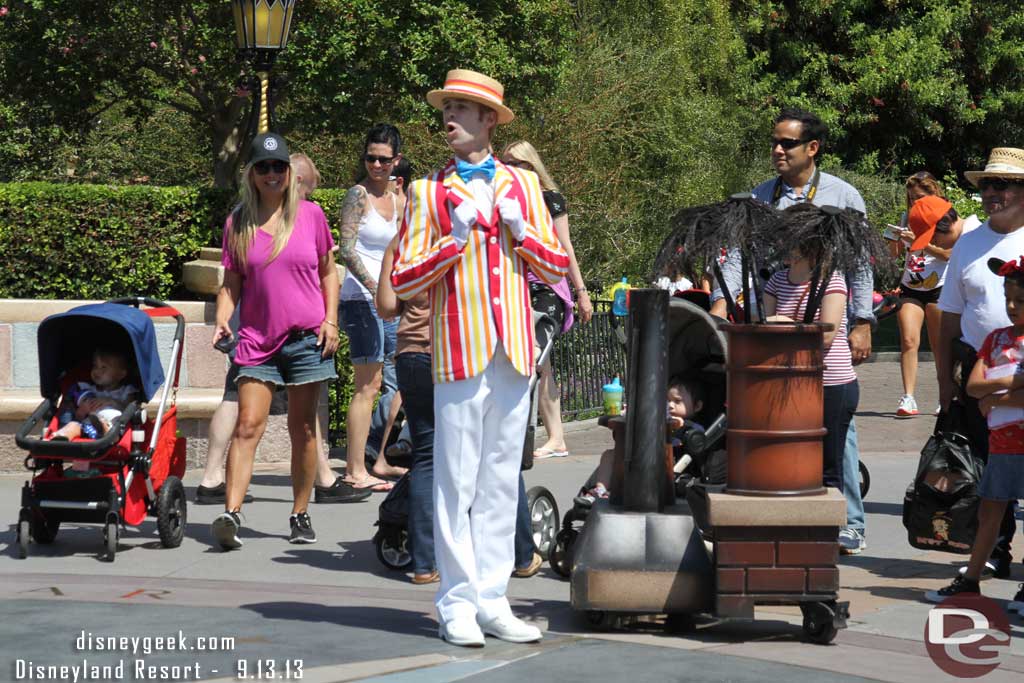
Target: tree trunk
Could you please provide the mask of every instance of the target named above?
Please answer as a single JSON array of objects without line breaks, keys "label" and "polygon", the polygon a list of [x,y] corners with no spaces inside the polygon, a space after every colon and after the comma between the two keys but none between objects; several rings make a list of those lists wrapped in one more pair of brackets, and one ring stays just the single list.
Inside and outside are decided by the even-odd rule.
[{"label": "tree trunk", "polygon": [[212,135],[212,149],[214,157],[214,181],[216,186],[222,188],[231,188],[236,185],[237,173],[245,140],[245,127],[239,116],[247,102],[245,98],[235,97],[225,106],[219,109],[214,115]]}]

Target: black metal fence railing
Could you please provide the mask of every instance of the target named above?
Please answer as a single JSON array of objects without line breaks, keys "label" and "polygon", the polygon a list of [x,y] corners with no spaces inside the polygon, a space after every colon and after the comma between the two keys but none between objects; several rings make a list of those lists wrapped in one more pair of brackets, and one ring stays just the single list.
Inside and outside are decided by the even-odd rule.
[{"label": "black metal fence railing", "polygon": [[566,334],[558,338],[552,351],[552,364],[561,389],[561,404],[563,420],[568,421],[588,418],[600,413],[603,408],[602,387],[617,375],[624,378],[625,362],[625,349],[617,336],[610,301],[594,301],[594,315],[587,325],[577,324]]},{"label": "black metal fence railing", "polygon": [[[567,333],[556,340],[551,356],[556,378],[560,386],[562,416],[565,421],[585,419],[596,416],[603,410],[602,386],[617,375],[624,379],[625,361],[625,350],[617,335],[610,301],[594,301],[594,315],[587,325],[577,324]],[[333,447],[344,442],[346,413],[353,390],[353,374],[351,366],[347,361],[348,355],[347,339],[342,334],[342,343],[335,363],[339,378],[329,386],[329,440]]]}]

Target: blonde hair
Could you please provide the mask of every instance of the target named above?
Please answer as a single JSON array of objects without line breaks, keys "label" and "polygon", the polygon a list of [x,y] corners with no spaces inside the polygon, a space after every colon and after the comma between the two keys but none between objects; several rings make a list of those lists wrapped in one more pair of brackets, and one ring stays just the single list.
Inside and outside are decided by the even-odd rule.
[{"label": "blonde hair", "polygon": [[[237,267],[244,269],[247,265],[247,253],[255,238],[256,232],[259,228],[259,193],[254,184],[252,177],[254,164],[250,162],[243,168],[243,180],[240,186],[238,204],[231,214],[227,247]],[[295,175],[289,166],[288,175],[288,188],[284,197],[280,228],[276,232],[273,238],[273,247],[267,263],[273,261],[287,245],[293,231],[299,204],[299,197]]]},{"label": "blonde hair", "polygon": [[531,165],[541,181],[541,185],[544,190],[559,191],[557,184],[553,180],[532,144],[523,140],[509,143],[504,149],[501,157],[506,157],[511,156],[518,160],[523,161]]},{"label": "blonde hair", "polygon": [[290,155],[290,160],[293,167],[298,162],[304,163],[309,166],[314,182],[319,186],[322,181],[322,177],[318,169],[310,157],[303,153],[299,152]]}]

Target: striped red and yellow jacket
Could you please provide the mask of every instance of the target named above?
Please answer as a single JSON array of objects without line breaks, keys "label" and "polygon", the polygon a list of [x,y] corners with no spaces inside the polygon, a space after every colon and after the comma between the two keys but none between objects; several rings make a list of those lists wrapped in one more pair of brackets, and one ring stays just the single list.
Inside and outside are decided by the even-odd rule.
[{"label": "striped red and yellow jacket", "polygon": [[[526,275],[528,267],[545,282],[555,284],[566,274],[569,261],[556,236],[536,174],[496,162],[493,214],[487,217],[480,215],[461,251],[451,236],[450,212],[464,200],[472,200],[472,194],[450,161],[443,169],[411,183],[391,280],[399,298],[406,300],[431,287],[431,323],[434,383],[457,381],[474,377],[487,368],[499,341],[516,370],[528,376],[534,371],[534,335],[530,297]],[[504,196],[519,200],[528,227],[526,236],[520,244],[500,221],[496,205]]]}]

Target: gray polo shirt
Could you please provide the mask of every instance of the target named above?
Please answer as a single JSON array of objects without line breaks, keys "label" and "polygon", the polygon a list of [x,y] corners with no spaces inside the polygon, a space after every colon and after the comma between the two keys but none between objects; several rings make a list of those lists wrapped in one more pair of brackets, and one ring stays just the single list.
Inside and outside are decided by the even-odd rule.
[{"label": "gray polo shirt", "polygon": [[[874,321],[873,308],[873,273],[870,262],[845,274],[850,296],[847,315],[851,326],[858,320]],[[832,205],[841,209],[852,208],[866,215],[866,206],[859,192],[850,184],[833,175],[822,172],[812,203],[818,206]],[[778,176],[760,184],[751,191],[755,198],[771,205],[777,181],[782,184],[782,192],[776,207],[781,210],[805,200],[811,186],[810,179],[799,195]],[[742,267],[738,249],[732,248],[721,267],[723,276],[734,299],[742,290]],[[716,281],[711,296],[712,302],[724,298]]]}]

